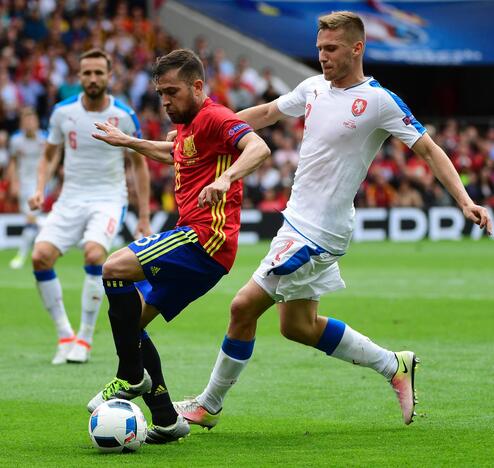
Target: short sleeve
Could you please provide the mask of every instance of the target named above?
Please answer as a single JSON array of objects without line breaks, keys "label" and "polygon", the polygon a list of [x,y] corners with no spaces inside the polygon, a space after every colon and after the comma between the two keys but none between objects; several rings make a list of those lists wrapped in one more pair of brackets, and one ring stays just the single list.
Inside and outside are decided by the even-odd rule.
[{"label": "short sleeve", "polygon": [[417,120],[402,99],[394,93],[386,89],[382,88],[380,107],[380,127],[399,139],[409,147],[411,148],[415,143],[427,130]]},{"label": "short sleeve", "polygon": [[211,129],[217,129],[215,133],[219,134],[219,138],[228,146],[235,147],[242,137],[253,131],[252,127],[244,121],[239,119],[233,112],[226,108],[217,108],[215,111],[210,113],[210,121]]},{"label": "short sleeve", "polygon": [[61,126],[62,120],[62,113],[59,109],[55,108],[50,118],[49,123],[47,143],[54,145],[58,145],[63,144],[64,138]]},{"label": "short sleeve", "polygon": [[224,141],[231,145],[231,146],[236,147],[237,143],[247,134],[253,131],[252,127],[245,122],[234,117],[223,121],[221,130]]},{"label": "short sleeve", "polygon": [[277,101],[277,105],[280,111],[288,116],[297,117],[304,115],[306,106],[307,86],[309,82],[310,78],[301,83],[293,90],[288,93],[283,95],[279,97]]},{"label": "short sleeve", "polygon": [[9,145],[9,151],[10,157],[12,157],[16,155],[19,150],[19,139],[17,135],[13,135],[10,140]]}]

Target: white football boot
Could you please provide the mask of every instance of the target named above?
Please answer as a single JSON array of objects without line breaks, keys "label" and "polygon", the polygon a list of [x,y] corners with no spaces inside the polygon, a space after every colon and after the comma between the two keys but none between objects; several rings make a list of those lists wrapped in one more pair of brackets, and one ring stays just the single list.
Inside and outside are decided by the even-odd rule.
[{"label": "white football boot", "polygon": [[54,365],[58,365],[63,364],[67,362],[67,357],[74,345],[75,341],[75,337],[71,337],[69,338],[63,338],[59,339],[56,352],[51,362]]},{"label": "white football boot", "polygon": [[80,339],[76,339],[74,344],[72,348],[68,354],[66,360],[69,363],[87,363],[90,357],[91,345],[84,340]]}]

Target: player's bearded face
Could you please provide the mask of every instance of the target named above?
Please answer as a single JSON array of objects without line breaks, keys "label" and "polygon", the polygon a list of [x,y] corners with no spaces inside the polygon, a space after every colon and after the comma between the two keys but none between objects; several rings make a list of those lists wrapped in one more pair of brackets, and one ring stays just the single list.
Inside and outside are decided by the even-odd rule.
[{"label": "player's bearded face", "polygon": [[181,93],[180,98],[175,100],[174,104],[167,109],[168,114],[173,123],[178,124],[186,124],[191,122],[199,109],[194,98],[193,90],[188,87]]},{"label": "player's bearded face", "polygon": [[99,99],[106,91],[110,75],[107,64],[105,59],[101,57],[102,58],[86,58],[81,61],[81,68],[79,74],[80,81],[85,94],[92,99]]},{"label": "player's bearded face", "polygon": [[179,78],[176,70],[172,70],[159,78],[156,84],[156,89],[161,98],[162,104],[171,121],[176,124],[186,124],[191,122],[201,107],[202,102],[196,94],[196,90],[192,84]]}]

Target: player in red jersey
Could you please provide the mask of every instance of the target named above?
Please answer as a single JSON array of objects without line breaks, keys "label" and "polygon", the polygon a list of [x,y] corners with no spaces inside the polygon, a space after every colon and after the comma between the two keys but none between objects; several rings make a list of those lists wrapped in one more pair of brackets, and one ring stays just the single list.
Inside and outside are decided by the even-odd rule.
[{"label": "player in red jersey", "polygon": [[[88,403],[88,410],[92,412],[104,401],[116,398],[130,399],[142,395],[151,412],[153,423],[148,432],[147,443],[165,443],[182,438],[189,433],[188,423],[175,412],[166,388],[158,352],[144,330],[145,326],[160,313],[168,322],[190,303],[210,290],[232,266],[237,249],[242,195],[242,177],[252,172],[271,154],[264,141],[253,132],[251,127],[226,108],[211,101],[204,93],[204,72],[201,61],[191,50],[176,50],[158,60],[153,73],[157,91],[170,118],[177,126],[177,137],[173,143],[143,140],[126,135],[109,123],[95,123],[100,132],[92,136],[111,145],[128,147],[152,159],[175,165],[175,194],[180,218],[175,229],[143,238],[112,254],[103,266],[103,281],[110,306],[109,317],[119,361],[116,377]],[[143,307],[135,282],[145,301]]]}]

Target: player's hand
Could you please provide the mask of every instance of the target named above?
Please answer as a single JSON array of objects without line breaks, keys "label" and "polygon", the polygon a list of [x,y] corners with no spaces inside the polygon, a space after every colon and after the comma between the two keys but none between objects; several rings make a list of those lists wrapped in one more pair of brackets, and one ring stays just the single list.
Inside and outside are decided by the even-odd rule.
[{"label": "player's hand", "polygon": [[134,234],[135,239],[139,239],[143,237],[146,237],[152,234],[152,232],[149,218],[150,217],[147,216],[143,217],[139,217],[135,233]]},{"label": "player's hand", "polygon": [[173,142],[175,139],[177,135],[177,130],[173,130],[169,132],[168,131],[165,142],[166,141],[169,142]]},{"label": "player's hand", "polygon": [[98,140],[100,140],[113,146],[125,146],[129,139],[129,136],[124,133],[117,127],[108,122],[95,122],[95,127],[105,133],[93,133],[92,137]]},{"label": "player's hand", "polygon": [[28,203],[30,209],[32,210],[41,209],[44,202],[44,194],[40,191],[36,191],[34,195],[29,198]]},{"label": "player's hand", "polygon": [[198,205],[201,209],[206,206],[213,206],[217,204],[223,197],[223,196],[230,188],[231,182],[226,178],[222,176],[216,180],[212,183],[201,190],[198,199]]},{"label": "player's hand", "polygon": [[472,203],[463,208],[463,213],[466,218],[472,221],[480,227],[480,228],[485,229],[488,235],[492,235],[492,221],[489,216],[487,210],[483,207]]}]

